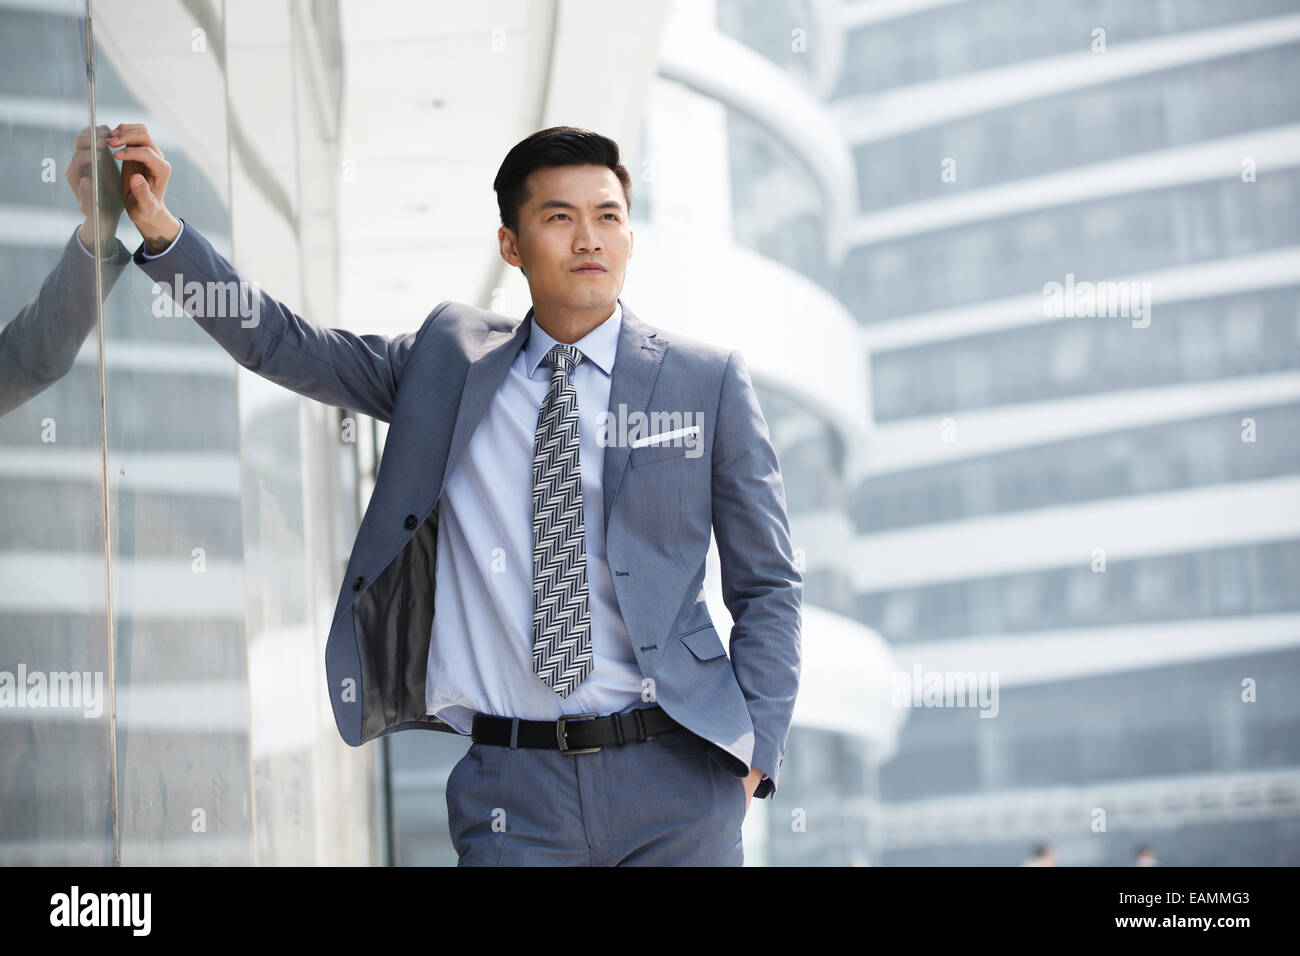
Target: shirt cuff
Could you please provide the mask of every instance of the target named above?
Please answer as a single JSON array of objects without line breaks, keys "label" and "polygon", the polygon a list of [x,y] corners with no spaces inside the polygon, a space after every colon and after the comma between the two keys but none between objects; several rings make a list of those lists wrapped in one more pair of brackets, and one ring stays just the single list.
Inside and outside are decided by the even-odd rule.
[{"label": "shirt cuff", "polygon": [[97,256],[88,249],[80,237],[80,227],[73,232],[77,239],[77,244],[88,257],[97,259],[102,262],[114,261],[118,256],[116,237],[114,237],[113,249],[107,256]]},{"label": "shirt cuff", "polygon": [[141,257],[147,260],[158,258],[167,254],[179,240],[184,230],[185,224],[183,219],[180,219],[181,226],[175,239],[162,252],[156,253],[149,253],[146,246],[142,246],[140,252]]}]

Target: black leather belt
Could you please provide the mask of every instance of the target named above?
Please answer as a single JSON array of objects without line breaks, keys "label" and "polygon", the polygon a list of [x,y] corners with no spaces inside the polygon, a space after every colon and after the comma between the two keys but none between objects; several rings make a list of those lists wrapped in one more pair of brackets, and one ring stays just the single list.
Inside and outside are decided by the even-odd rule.
[{"label": "black leather belt", "polygon": [[470,738],[476,743],[514,747],[557,749],[566,754],[598,752],[602,746],[645,740],[651,736],[682,727],[659,707],[655,706],[602,717],[594,713],[567,715],[555,721],[530,720],[475,713]]}]

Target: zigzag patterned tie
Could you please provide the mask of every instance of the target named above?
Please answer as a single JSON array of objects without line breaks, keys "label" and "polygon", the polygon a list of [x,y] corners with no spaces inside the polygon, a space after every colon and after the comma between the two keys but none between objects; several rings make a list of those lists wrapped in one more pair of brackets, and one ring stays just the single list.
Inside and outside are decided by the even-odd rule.
[{"label": "zigzag patterned tie", "polygon": [[593,669],[589,626],[585,539],[581,485],[578,405],[576,390],[567,376],[585,357],[571,344],[556,344],[542,361],[553,368],[549,388],[540,408],[536,432],[533,471],[534,610],[533,623],[533,669],[536,674],[561,697],[567,697]]}]

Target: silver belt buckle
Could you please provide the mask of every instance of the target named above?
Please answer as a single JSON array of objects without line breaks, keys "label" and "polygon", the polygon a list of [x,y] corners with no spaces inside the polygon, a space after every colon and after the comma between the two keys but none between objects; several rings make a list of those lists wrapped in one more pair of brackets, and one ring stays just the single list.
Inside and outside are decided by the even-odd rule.
[{"label": "silver belt buckle", "polygon": [[557,743],[560,751],[565,754],[578,754],[599,752],[601,747],[587,748],[567,748],[566,721],[590,718],[596,718],[600,715],[593,713],[585,713],[583,714],[561,716],[557,721],[556,730]]}]

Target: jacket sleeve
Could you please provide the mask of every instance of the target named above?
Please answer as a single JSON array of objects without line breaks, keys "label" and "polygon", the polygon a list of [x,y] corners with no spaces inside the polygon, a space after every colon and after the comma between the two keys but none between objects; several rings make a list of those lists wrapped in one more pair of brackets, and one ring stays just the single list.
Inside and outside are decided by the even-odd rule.
[{"label": "jacket sleeve", "polygon": [[[82,345],[96,323],[98,311],[95,306],[95,278],[96,258],[82,244],[75,230],[64,247],[59,262],[45,278],[39,291],[0,332],[0,415],[6,414],[35,396],[69,372]],[[129,251],[119,240],[115,240],[114,254],[100,259],[102,293],[106,298],[132,257]]]},{"label": "jacket sleeve", "polygon": [[796,567],[790,539],[784,486],[778,461],[741,352],[733,351],[724,370],[712,454],[712,518],[720,559],[723,598],[734,622],[730,638],[731,662],[749,709],[756,737],[751,764],[766,775],[753,793],[758,799],[774,793],[790,727],[800,677],[802,575]]},{"label": "jacket sleeve", "polygon": [[190,222],[183,221],[182,231],[170,247],[157,257],[146,257],[143,244],[137,249],[133,260],[156,283],[154,294],[167,294],[241,366],[289,390],[328,405],[354,410],[385,422],[390,422],[401,372],[421,334],[449,302],[436,308],[419,330],[392,336],[373,334],[358,335],[349,330],[316,326],[242,277]]}]

